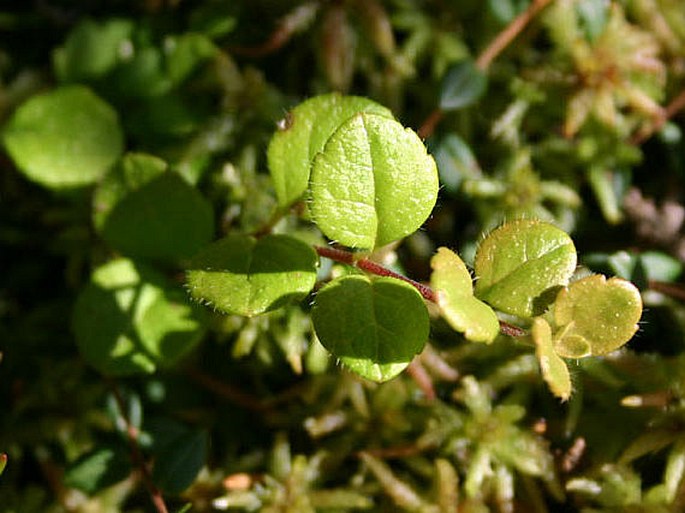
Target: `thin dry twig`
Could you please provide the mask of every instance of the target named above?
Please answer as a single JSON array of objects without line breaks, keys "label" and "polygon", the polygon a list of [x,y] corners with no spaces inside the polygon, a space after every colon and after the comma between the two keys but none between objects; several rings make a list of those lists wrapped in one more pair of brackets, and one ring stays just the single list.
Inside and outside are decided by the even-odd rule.
[{"label": "thin dry twig", "polygon": [[[526,10],[511,21],[491,42],[480,54],[476,60],[476,66],[485,73],[491,64],[512,42],[528,25],[552,0],[534,0]],[[438,124],[444,115],[444,111],[438,107],[432,112],[429,115],[421,125],[417,132],[421,138],[425,139],[431,136],[434,132]]]},{"label": "thin dry twig", "polygon": [[169,513],[161,492],[153,482],[151,473],[140,448],[138,441],[139,433],[136,427],[132,425],[126,411],[126,404],[122,395],[115,381],[109,380],[108,383],[113,394],[126,428],[126,432],[131,452],[131,457],[135,467],[139,469],[143,482],[158,513]]},{"label": "thin dry twig", "polygon": [[525,28],[539,13],[543,9],[552,1],[550,0],[534,0],[526,10],[519,15],[497,35],[479,56],[476,61],[476,65],[481,71],[486,71],[492,62]]},{"label": "thin dry twig", "polygon": [[638,145],[644,142],[661,129],[667,121],[685,109],[685,90],[683,90],[661,111],[661,115],[656,119],[648,129],[638,132],[631,140],[632,144]]}]

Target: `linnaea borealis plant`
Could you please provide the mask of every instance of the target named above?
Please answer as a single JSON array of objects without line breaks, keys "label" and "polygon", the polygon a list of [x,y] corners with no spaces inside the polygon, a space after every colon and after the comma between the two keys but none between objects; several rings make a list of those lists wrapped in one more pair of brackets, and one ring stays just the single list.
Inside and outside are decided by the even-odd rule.
[{"label": "linnaea borealis plant", "polygon": [[[503,224],[481,239],[471,272],[456,252],[441,246],[432,258],[430,286],[416,283],[379,265],[366,257],[381,247],[400,240],[419,229],[435,206],[439,185],[436,164],[415,132],[402,126],[385,107],[365,98],[331,94],[311,98],[293,109],[279,126],[268,147],[268,163],[281,214],[292,212],[313,223],[335,247],[310,245],[297,231],[253,234],[231,233],[198,252],[186,274],[191,296],[221,312],[252,317],[311,296],[311,318],[319,341],[344,366],[363,377],[382,383],[401,373],[430,339],[430,319],[426,301],[435,302],[442,317],[468,341],[489,344],[500,336],[516,335],[519,340],[534,347],[545,379],[554,395],[566,401],[573,390],[566,360],[606,354],[624,345],[635,334],[642,310],[641,294],[633,284],[623,279],[576,273],[577,253],[569,235],[551,224],[535,219],[517,219]],[[328,257],[346,266],[336,278],[317,271],[320,257]],[[326,282],[313,294],[320,281]]]}]

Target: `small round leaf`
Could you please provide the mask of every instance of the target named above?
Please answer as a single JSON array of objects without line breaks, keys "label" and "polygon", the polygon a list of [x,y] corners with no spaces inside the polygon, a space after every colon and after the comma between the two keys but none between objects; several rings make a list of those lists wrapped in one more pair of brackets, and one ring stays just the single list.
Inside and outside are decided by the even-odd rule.
[{"label": "small round leaf", "polygon": [[73,327],[77,344],[82,355],[90,364],[104,374],[113,376],[152,372],[160,365],[171,365],[195,346],[204,332],[202,311],[185,301],[183,290],[175,287],[154,270],[125,259],[118,259],[101,266],[93,272],[90,283],[86,285],[77,298],[73,313]]},{"label": "small round leaf", "polygon": [[393,119],[391,111],[377,103],[363,97],[345,96],[336,93],[332,93],[312,98],[295,107],[280,124],[269,145],[268,152],[268,163],[279,204],[284,207],[300,199],[308,188],[311,164],[315,155],[323,149],[326,142],[336,129],[348,119],[359,112],[369,112]]},{"label": "small round leaf", "polygon": [[214,229],[214,222],[211,204],[194,188],[174,172],[165,172],[124,196],[112,209],[105,218],[102,233],[103,238],[113,247],[130,256],[158,260],[174,260],[189,258],[212,240]]},{"label": "small round leaf", "polygon": [[35,96],[19,107],[4,129],[3,138],[8,152],[19,168],[28,178],[47,187],[62,188],[84,186],[96,182],[119,157],[123,149],[123,136],[115,110],[87,88],[82,86],[69,86],[60,88],[48,93]]},{"label": "small round leaf", "polygon": [[165,161],[155,156],[142,153],[127,153],[119,161],[113,170],[106,175],[96,188],[93,198],[93,222],[96,229],[101,232],[109,215],[118,202],[122,200],[128,194],[138,189],[164,173],[168,167]]},{"label": "small round leaf", "polygon": [[567,365],[560,356],[556,353],[552,339],[552,333],[551,328],[547,321],[540,317],[536,317],[534,320],[531,334],[536,346],[536,355],[538,359],[543,376],[553,394],[563,400],[567,400],[571,396],[572,386]]},{"label": "small round leaf", "polygon": [[291,301],[301,300],[311,291],[316,281],[317,255],[310,246],[292,237],[284,235],[270,235],[260,239],[240,234],[232,234],[204,248],[192,259],[191,266],[187,272],[187,283],[192,297],[226,313],[254,316],[283,306]]},{"label": "small round leaf", "polygon": [[483,71],[479,69],[471,59],[467,59],[456,63],[449,68],[446,73],[441,84],[440,99],[439,104],[441,109],[446,111],[455,110],[468,106],[476,102],[485,92],[487,85],[487,77]]},{"label": "small round leaf", "polygon": [[115,68],[117,64],[124,59],[122,50],[130,41],[134,26],[132,20],[118,19],[111,19],[102,23],[86,18],[81,21],[72,29],[67,37],[63,47],[57,48],[53,53],[53,61],[56,75],[64,82],[73,82],[84,81],[101,78]]},{"label": "small round leaf", "polygon": [[577,257],[573,242],[565,232],[550,224],[536,220],[517,220],[503,225],[489,234],[479,246],[475,260],[475,273],[477,277],[475,291],[476,296],[498,309],[504,312],[524,317],[532,317],[543,307],[544,293],[555,287],[566,285],[576,266]]},{"label": "small round leaf", "polygon": [[152,477],[155,483],[164,491],[171,494],[179,494],[191,485],[206,462],[207,456],[207,449],[209,442],[207,432],[198,430],[189,430],[174,438],[154,452],[156,459]]},{"label": "small round leaf", "polygon": [[431,261],[431,266],[433,270],[431,277],[431,284],[437,295],[438,305],[443,316],[454,329],[463,333],[467,340],[490,343],[495,339],[499,332],[499,321],[494,311],[487,305],[473,296],[472,278],[460,257],[445,247],[441,247]]},{"label": "small round leaf", "polygon": [[318,292],[312,314],[315,331],[323,346],[352,371],[368,379],[379,382],[387,381],[400,373],[423,348],[429,336],[429,319],[426,307],[419,293],[411,285],[392,278],[379,278],[372,281],[363,276],[353,275],[336,279]]},{"label": "small round leaf", "polygon": [[367,249],[384,245],[410,234],[419,228],[430,214],[437,198],[438,180],[436,165],[418,136],[390,118],[373,114],[358,113],[338,128],[325,145],[324,150],[315,157],[311,173],[311,210],[314,220],[326,236],[347,246]]},{"label": "small round leaf", "polygon": [[559,292],[554,307],[554,317],[557,325],[566,327],[555,350],[562,356],[566,356],[565,346],[576,347],[578,343],[577,338],[588,343],[592,355],[604,355],[620,347],[630,340],[637,330],[642,311],[642,301],[639,291],[631,282],[615,277],[608,280],[602,275],[593,275],[577,281]]}]

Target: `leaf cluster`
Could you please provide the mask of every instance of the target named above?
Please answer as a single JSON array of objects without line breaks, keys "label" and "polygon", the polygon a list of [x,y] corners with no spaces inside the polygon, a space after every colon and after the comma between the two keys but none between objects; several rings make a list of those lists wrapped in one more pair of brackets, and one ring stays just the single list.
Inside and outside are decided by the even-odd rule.
[{"label": "leaf cluster", "polygon": [[683,417],[685,331],[682,284],[685,155],[682,116],[685,9],[682,0],[467,0],[455,3],[384,0],[304,1],[54,2],[0,7],[0,254],[0,513],[83,511],[448,512],[676,512],[684,508]]}]

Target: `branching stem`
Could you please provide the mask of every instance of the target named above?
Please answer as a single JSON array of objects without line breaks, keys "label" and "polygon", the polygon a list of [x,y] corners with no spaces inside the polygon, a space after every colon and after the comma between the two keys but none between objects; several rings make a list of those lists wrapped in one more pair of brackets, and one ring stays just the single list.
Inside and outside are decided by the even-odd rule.
[{"label": "branching stem", "polygon": [[644,142],[663,127],[668,120],[672,118],[677,114],[685,109],[685,90],[683,90],[663,109],[662,113],[652,124],[648,129],[637,133],[631,141],[633,144],[638,145]]},{"label": "branching stem", "polygon": [[153,482],[149,467],[146,463],[138,442],[139,433],[136,427],[132,425],[126,411],[126,404],[122,395],[116,383],[110,380],[108,384],[113,394],[126,429],[126,433],[131,451],[131,457],[135,467],[139,469],[144,484],[158,513],[169,513],[161,492]]},{"label": "branching stem", "polygon": [[[378,276],[389,277],[395,278],[410,284],[427,300],[434,303],[438,301],[433,289],[427,285],[418,282],[385,267],[373,261],[366,258],[356,258],[355,254],[345,250],[324,246],[314,246],[314,248],[320,256],[342,263],[355,266],[365,271]],[[519,337],[525,335],[525,331],[517,326],[501,321],[500,322],[500,330],[503,334],[514,337]]]}]

